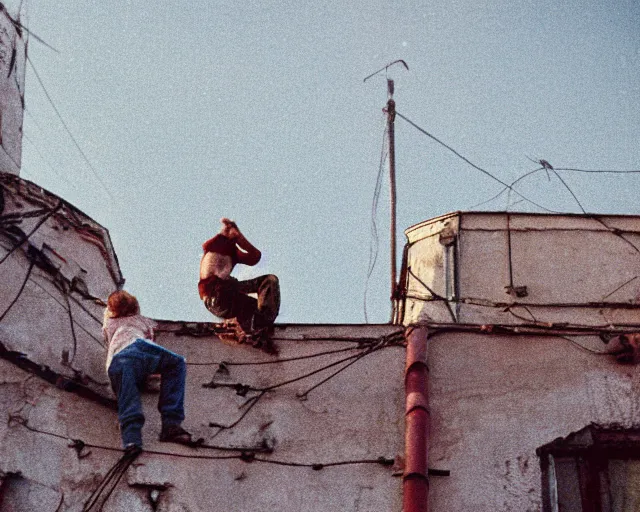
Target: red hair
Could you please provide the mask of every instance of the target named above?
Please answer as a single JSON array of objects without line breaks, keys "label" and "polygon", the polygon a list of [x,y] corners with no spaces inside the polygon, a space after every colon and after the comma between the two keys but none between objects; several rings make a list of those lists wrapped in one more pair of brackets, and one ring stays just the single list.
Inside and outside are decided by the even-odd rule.
[{"label": "red hair", "polygon": [[139,304],[135,296],[123,290],[115,291],[108,297],[107,306],[110,314],[109,316],[113,318],[137,315],[140,311]]}]

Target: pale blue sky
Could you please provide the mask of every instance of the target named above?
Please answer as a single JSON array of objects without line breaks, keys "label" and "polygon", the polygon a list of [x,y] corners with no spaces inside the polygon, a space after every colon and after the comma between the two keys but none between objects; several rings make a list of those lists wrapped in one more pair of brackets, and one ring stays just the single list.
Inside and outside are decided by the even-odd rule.
[{"label": "pale blue sky", "polygon": [[[398,111],[507,183],[537,166],[526,158],[545,159],[557,167],[640,170],[640,4],[633,1],[507,1],[237,2],[212,0],[185,2],[58,2],[29,0],[28,27],[60,52],[55,53],[31,38],[28,54],[70,129],[110,192],[111,198],[79,154],[53,112],[30,67],[27,72],[23,176],[64,197],[109,229],[130,291],[138,295],[145,315],[169,319],[212,320],[198,298],[196,286],[201,243],[218,230],[218,218],[229,215],[265,254],[259,267],[236,272],[242,278],[272,271],[281,277],[283,300],[280,322],[363,323],[363,298],[370,243],[371,208],[382,143],[386,89],[384,73],[363,83],[363,78],[393,60],[404,59],[411,69],[391,68]],[[398,255],[402,252],[404,228],[431,217],[475,205],[497,193],[501,187],[398,118],[396,125],[398,202]],[[637,198],[640,175],[588,175],[562,174],[588,212],[640,214]],[[389,320],[388,177],[386,173],[378,212],[379,260],[368,287],[369,321]],[[552,210],[579,212],[579,208],[557,178],[539,173],[520,183],[521,191]],[[501,211],[507,207],[506,194],[481,208]],[[521,202],[512,209],[540,210]]]}]

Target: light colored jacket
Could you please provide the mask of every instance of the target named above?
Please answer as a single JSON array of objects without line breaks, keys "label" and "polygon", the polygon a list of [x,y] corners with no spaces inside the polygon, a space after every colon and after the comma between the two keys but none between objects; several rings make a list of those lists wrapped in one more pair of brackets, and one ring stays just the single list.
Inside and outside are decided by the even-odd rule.
[{"label": "light colored jacket", "polygon": [[102,329],[108,347],[106,363],[106,369],[108,370],[114,355],[133,343],[137,339],[141,338],[150,343],[153,343],[155,322],[150,319],[139,314],[128,316],[113,318],[109,316],[109,310],[106,309]]}]

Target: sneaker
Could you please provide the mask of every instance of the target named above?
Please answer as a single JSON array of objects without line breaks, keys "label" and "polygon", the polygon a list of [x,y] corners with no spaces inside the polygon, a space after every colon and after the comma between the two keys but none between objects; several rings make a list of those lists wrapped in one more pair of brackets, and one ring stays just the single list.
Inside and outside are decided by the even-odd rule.
[{"label": "sneaker", "polygon": [[267,338],[262,347],[261,347],[263,351],[270,355],[277,356],[279,355],[279,350],[277,346],[275,344],[272,339],[268,338]]},{"label": "sneaker", "polygon": [[278,355],[278,350],[270,336],[273,334],[273,328],[270,326],[256,330],[247,335],[247,342],[251,344],[254,347],[262,350],[271,355]]},{"label": "sneaker", "polygon": [[167,427],[163,427],[160,434],[159,439],[160,442],[169,442],[181,444],[192,444],[192,438],[191,434],[179,425],[172,425]]}]

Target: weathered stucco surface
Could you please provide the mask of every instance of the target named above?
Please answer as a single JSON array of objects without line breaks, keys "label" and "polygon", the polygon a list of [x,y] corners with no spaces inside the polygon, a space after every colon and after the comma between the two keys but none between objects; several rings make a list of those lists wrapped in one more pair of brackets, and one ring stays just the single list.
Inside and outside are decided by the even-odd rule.
[{"label": "weathered stucco surface", "polygon": [[[185,426],[208,445],[194,448],[157,442],[160,426],[156,394],[146,393],[143,398],[147,421],[144,430],[145,450],[127,470],[103,508],[109,511],[321,511],[359,511],[400,510],[401,480],[392,464],[403,451],[403,371],[405,351],[400,326],[281,325],[276,328],[277,358],[250,346],[221,342],[218,323],[159,322],[157,341],[188,359]],[[115,404],[104,367],[106,348],[101,332],[103,302],[123,281],[107,231],[79,211],[31,182],[0,172],[0,373],[0,406],[5,416],[0,421],[0,511],[79,511],[122,455]]]},{"label": "weathered stucco surface", "polygon": [[[632,333],[640,331],[640,216],[548,215],[505,213],[455,212],[424,222],[406,230],[409,243],[401,281],[399,308],[404,325],[420,324],[428,326],[429,399],[431,419],[428,454],[429,466],[450,471],[450,476],[430,479],[429,510],[439,512],[540,511],[542,506],[541,468],[536,449],[594,423],[604,427],[627,428],[640,426],[640,372],[637,365],[621,363],[605,352],[611,348],[602,341],[620,332]],[[444,263],[453,246],[456,261],[453,273]],[[453,298],[446,290],[456,291]]]},{"label": "weathered stucco surface", "polygon": [[29,361],[46,366],[55,373],[75,380],[93,392],[106,396],[103,355],[106,348],[101,331],[103,308],[100,302],[123,281],[115,254],[107,231],[84,214],[53,195],[31,183],[8,174],[0,173],[0,195],[2,206],[0,210],[0,278],[3,286],[0,295],[0,342],[4,350],[22,353]]},{"label": "weathered stucco surface", "polygon": [[[209,424],[231,425],[247,410],[241,407],[255,392],[240,397],[233,387],[202,387],[210,382],[266,387],[297,378],[336,361],[368,350],[365,345],[358,349],[358,339],[369,345],[397,330],[388,326],[368,327],[280,327],[275,334],[283,363],[252,347],[225,344],[213,336],[193,336],[194,331],[202,333],[202,324],[163,323],[158,342],[187,357],[188,369],[185,425],[208,444],[258,450],[257,456],[265,461],[244,462],[236,457],[241,452],[201,448],[196,449],[157,442],[160,426],[156,394],[145,394],[144,403],[147,420],[144,430],[145,448],[105,506],[105,511],[153,510],[150,490],[160,490],[156,510],[167,511],[269,510],[288,511],[312,510],[359,511],[399,510],[401,481],[388,465],[376,463],[376,458],[394,459],[403,450],[402,379],[404,347],[390,346],[368,354],[302,399],[296,396],[330,375],[343,364],[266,393],[234,428],[222,429]],[[50,510],[79,510],[102,478],[121,455],[116,412],[72,393],[65,392],[4,361],[0,361],[0,402],[10,418],[0,423],[0,470],[5,474],[20,473],[21,477],[5,478],[5,495],[0,510],[8,510],[15,499],[23,500],[17,510],[29,510],[25,496],[41,495],[52,504]],[[324,464],[362,460],[367,462],[315,469],[268,463]],[[88,444],[79,460],[75,450],[69,447],[69,439],[79,439]],[[342,349],[350,350],[291,362],[286,359]],[[237,362],[263,362],[276,364],[233,366]],[[218,371],[220,362],[227,361],[228,373]],[[235,457],[213,461],[195,457]],[[272,453],[259,453],[264,446],[273,449]]]},{"label": "weathered stucco surface", "polygon": [[19,175],[21,161],[22,133],[24,102],[25,71],[27,42],[27,35],[21,27],[13,23],[12,19],[19,21],[21,17],[20,9],[24,9],[26,2],[0,3],[0,167],[0,171]]},{"label": "weathered stucco surface", "polygon": [[[505,214],[450,214],[407,230],[411,244],[404,269],[404,324],[428,324],[429,397],[431,420],[428,467],[451,472],[430,478],[429,509],[437,512],[541,510],[541,471],[536,449],[591,424],[640,427],[640,374],[635,365],[620,365],[613,356],[596,354],[607,348],[598,335],[640,327],[636,305],[640,289],[638,218],[511,215],[507,230]],[[401,510],[401,464],[389,464],[404,452],[404,350],[402,326],[281,325],[276,328],[277,358],[250,346],[221,341],[219,323],[159,322],[158,342],[188,358],[186,427],[205,442],[198,449],[157,442],[160,426],[156,393],[145,393],[145,451],[127,470],[106,503],[105,510],[126,511],[306,510],[366,511]],[[122,455],[114,403],[104,370],[105,347],[100,332],[104,299],[123,282],[107,231],[77,210],[29,182],[0,173],[3,195],[0,230],[0,403],[7,421],[0,421],[0,510],[80,510]],[[516,296],[517,289],[526,286],[526,295]]]},{"label": "weathered stucco surface", "polygon": [[[432,424],[429,459],[431,466],[452,471],[448,478],[431,478],[429,510],[444,512],[471,510],[479,512],[509,511],[538,512],[541,508],[541,487],[540,462],[534,450],[560,437],[564,437],[592,423],[636,427],[640,425],[640,372],[638,366],[620,365],[614,358],[588,352],[560,337],[546,336],[503,336],[462,333],[439,333],[429,339],[430,397]],[[570,337],[591,350],[603,345],[595,336]]]},{"label": "weathered stucco surface", "polygon": [[[457,295],[449,304],[459,323],[545,324],[562,323],[596,326],[640,324],[639,302],[640,298],[640,217],[616,216],[541,215],[517,213],[458,212],[424,222],[405,231],[411,244],[406,263],[415,275],[407,273],[404,285],[407,289],[403,323],[407,325],[418,322],[452,322],[452,316],[445,303],[436,296],[445,297],[443,258],[445,247],[442,242],[453,234],[457,261],[455,273],[449,276]],[[526,295],[520,296],[507,292],[510,285],[514,288],[526,287]]]}]

